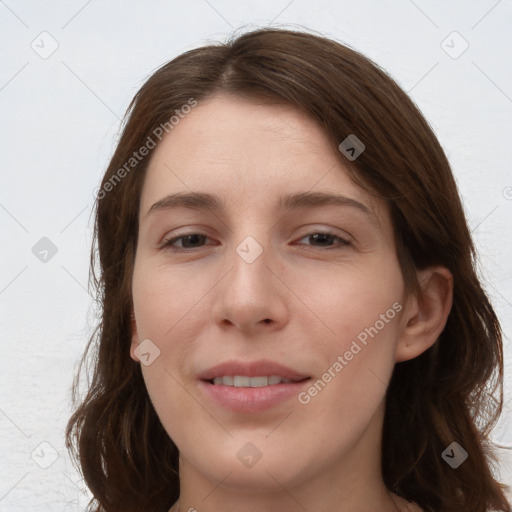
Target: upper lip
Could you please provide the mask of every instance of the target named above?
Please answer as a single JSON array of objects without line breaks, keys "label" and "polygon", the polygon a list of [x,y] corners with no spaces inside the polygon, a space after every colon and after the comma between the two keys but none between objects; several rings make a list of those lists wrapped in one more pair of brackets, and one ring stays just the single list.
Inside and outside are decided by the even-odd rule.
[{"label": "upper lip", "polygon": [[278,363],[266,360],[261,360],[252,362],[248,362],[232,360],[221,363],[204,371],[199,374],[199,379],[208,381],[216,377],[229,376],[246,376],[251,377],[276,375],[288,379],[296,381],[302,380],[309,377],[296,371]]}]

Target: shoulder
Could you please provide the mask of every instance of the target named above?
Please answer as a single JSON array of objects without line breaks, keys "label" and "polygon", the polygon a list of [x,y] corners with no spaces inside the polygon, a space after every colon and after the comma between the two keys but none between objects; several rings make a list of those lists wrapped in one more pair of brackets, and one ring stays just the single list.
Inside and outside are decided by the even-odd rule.
[{"label": "shoulder", "polygon": [[407,501],[406,499],[400,497],[392,492],[396,504],[400,512],[427,512],[414,502]]}]

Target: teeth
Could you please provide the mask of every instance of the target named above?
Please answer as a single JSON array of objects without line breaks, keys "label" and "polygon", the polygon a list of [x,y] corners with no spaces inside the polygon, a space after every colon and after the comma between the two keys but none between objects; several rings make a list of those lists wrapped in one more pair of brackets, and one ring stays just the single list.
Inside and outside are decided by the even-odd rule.
[{"label": "teeth", "polygon": [[251,378],[246,376],[234,376],[234,387],[251,387]]},{"label": "teeth", "polygon": [[225,385],[234,385],[234,378],[231,376],[225,376],[219,378],[222,379],[222,383]]},{"label": "teeth", "polygon": [[293,380],[274,375],[270,376],[257,376],[253,377],[243,376],[226,376],[216,377],[212,380],[214,385],[224,385],[238,387],[261,387],[283,383],[289,383]]},{"label": "teeth", "polygon": [[249,386],[253,387],[260,387],[267,386],[268,384],[268,377],[264,376],[260,377],[254,377],[250,378]]}]

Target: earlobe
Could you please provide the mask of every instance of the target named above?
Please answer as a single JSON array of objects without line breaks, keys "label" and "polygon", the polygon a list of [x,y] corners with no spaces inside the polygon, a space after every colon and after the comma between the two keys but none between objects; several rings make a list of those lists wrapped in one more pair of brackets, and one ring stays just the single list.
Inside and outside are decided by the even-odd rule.
[{"label": "earlobe", "polygon": [[447,268],[442,266],[434,266],[418,272],[418,279],[421,290],[417,293],[411,293],[407,301],[403,318],[403,324],[398,343],[395,358],[397,362],[413,359],[428,349],[434,344],[445,327],[453,302],[453,276]]}]

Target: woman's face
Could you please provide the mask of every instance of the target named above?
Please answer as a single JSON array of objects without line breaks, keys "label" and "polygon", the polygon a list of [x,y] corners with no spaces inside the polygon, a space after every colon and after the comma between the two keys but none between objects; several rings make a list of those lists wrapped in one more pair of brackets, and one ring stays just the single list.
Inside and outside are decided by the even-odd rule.
[{"label": "woman's face", "polygon": [[393,230],[387,205],[373,198],[350,180],[317,123],[288,105],[263,105],[221,94],[199,103],[153,150],[141,198],[139,237],[133,279],[134,327],[131,357],[140,360],[149,395],[166,431],[181,451],[180,471],[242,489],[292,488],[320,473],[334,478],[367,478],[369,469],[380,471],[380,439],[385,397],[403,330],[404,285],[395,250]]}]

